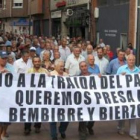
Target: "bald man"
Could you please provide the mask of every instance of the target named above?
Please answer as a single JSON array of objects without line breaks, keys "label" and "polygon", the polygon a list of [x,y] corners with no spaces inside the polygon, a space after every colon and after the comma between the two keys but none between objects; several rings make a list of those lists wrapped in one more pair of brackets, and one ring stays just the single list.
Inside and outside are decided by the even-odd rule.
[{"label": "bald man", "polygon": [[134,55],[133,54],[129,54],[131,55],[128,55],[127,60],[127,64],[123,66],[122,66],[118,69],[117,74],[121,74],[124,73],[128,74],[135,73],[139,73],[140,72],[139,68],[135,66],[135,61],[136,59]]},{"label": "bald man", "polygon": [[87,45],[86,52],[86,53],[82,55],[86,58],[84,59],[87,59],[87,56],[91,54],[91,55],[96,56],[97,56],[97,53],[93,50],[93,46],[91,45]]},{"label": "bald man", "polygon": [[[118,69],[117,74],[124,74],[122,75],[127,74],[136,74],[140,72],[140,69],[139,68],[135,66],[135,61],[136,59],[134,55],[133,54],[129,54],[131,55],[128,55],[127,60],[127,64],[123,66],[122,66]],[[139,139],[137,135],[137,133],[136,120],[134,119],[129,119],[129,124],[130,128],[129,129],[129,133],[130,137],[131,137],[136,140],[137,140]],[[124,128],[125,120],[121,120],[120,122],[119,120],[118,127],[118,133],[122,135],[124,134]]]},{"label": "bald man", "polygon": [[[90,135],[94,135],[94,129],[93,131],[94,121],[85,122],[83,121],[84,122],[79,122],[79,140],[86,140],[87,138],[87,129]],[[80,77],[81,76],[88,76],[92,74],[88,72],[88,67],[86,62],[84,61],[83,61],[79,63],[79,67],[81,71]]]},{"label": "bald man", "polygon": [[100,71],[98,65],[94,63],[95,61],[95,59],[93,55],[91,54],[87,56],[88,68],[88,72],[92,74],[100,74]]}]

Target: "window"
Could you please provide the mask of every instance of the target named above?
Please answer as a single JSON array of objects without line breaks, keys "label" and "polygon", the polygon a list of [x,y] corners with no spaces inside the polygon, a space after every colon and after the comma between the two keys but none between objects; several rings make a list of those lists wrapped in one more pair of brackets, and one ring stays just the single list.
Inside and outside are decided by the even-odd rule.
[{"label": "window", "polygon": [[129,0],[114,0],[114,4],[118,5],[121,4],[128,4],[129,2]]},{"label": "window", "polygon": [[23,8],[23,0],[13,0],[13,8]]},{"label": "window", "polygon": [[97,3],[98,1],[98,6],[107,6],[108,4],[108,0],[98,0]]},{"label": "window", "polygon": [[0,8],[3,8],[3,5],[2,0],[0,0]]}]

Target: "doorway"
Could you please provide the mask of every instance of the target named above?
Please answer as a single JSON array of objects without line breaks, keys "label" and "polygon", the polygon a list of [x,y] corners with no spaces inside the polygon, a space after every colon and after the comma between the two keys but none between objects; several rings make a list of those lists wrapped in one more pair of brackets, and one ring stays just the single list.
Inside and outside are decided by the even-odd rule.
[{"label": "doorway", "polygon": [[120,36],[120,48],[124,50],[127,48],[127,45],[128,43],[127,44],[128,38],[126,33],[122,33]]}]

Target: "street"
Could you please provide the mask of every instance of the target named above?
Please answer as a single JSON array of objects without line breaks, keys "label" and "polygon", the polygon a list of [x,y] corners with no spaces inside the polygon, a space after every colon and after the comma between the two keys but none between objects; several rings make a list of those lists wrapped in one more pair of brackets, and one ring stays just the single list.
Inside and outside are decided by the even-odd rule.
[{"label": "street", "polygon": [[[117,123],[116,121],[112,122],[96,122],[95,125],[94,129],[95,135],[93,136],[88,136],[87,140],[94,140],[92,139],[101,140],[132,140],[132,138],[130,138],[128,133],[129,129],[129,121],[126,121],[125,127],[125,131],[126,133],[122,136],[117,133],[117,128],[116,130]],[[32,130],[30,135],[29,136],[25,136],[24,133],[24,125],[22,124],[14,124],[10,125],[8,130],[9,136],[10,134],[9,140],[51,140],[50,134],[49,125],[48,123],[43,123],[41,128],[41,132],[38,134],[37,135],[34,131],[34,129],[32,125]],[[78,124],[77,122],[75,123],[70,123],[66,132],[66,136],[67,136],[66,140],[77,140],[79,139],[78,134]],[[138,133],[139,138],[140,136],[140,120],[137,121]],[[58,139],[61,140],[60,135],[58,135]]]}]

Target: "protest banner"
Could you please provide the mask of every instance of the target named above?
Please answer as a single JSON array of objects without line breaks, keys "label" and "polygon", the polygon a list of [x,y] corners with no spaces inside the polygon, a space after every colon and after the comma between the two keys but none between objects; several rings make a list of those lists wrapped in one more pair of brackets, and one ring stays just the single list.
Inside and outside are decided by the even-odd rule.
[{"label": "protest banner", "polygon": [[0,74],[0,122],[63,122],[67,121],[71,122],[80,121],[106,121],[127,119],[131,119],[140,118],[140,74],[124,75],[117,75],[103,76],[100,78],[94,75],[88,76],[66,77],[62,77],[56,76],[48,77],[44,74],[21,74],[13,75],[9,73],[5,74]]}]

